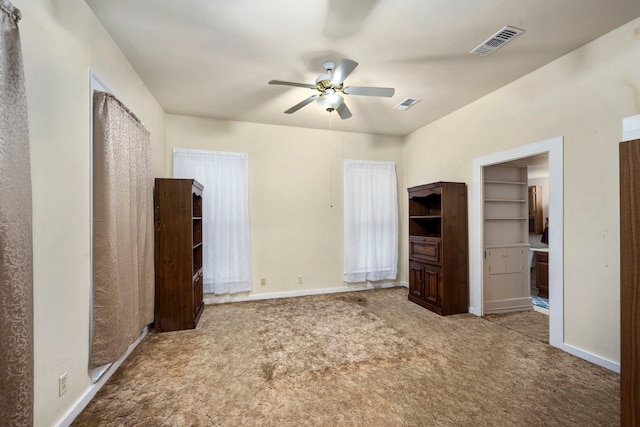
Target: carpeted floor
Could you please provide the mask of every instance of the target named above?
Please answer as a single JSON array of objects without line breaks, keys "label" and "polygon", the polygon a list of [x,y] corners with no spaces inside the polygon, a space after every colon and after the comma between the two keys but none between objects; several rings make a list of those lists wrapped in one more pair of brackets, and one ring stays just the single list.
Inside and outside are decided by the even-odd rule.
[{"label": "carpeted floor", "polygon": [[619,376],[554,348],[492,320],[476,317],[468,314],[440,317],[408,301],[406,287],[380,290],[254,302],[207,306],[196,330],[148,335],[74,422],[74,426],[464,426],[619,426]]},{"label": "carpeted floor", "polygon": [[549,343],[549,316],[532,310],[500,314],[490,314],[485,316],[485,319],[498,324],[506,328],[520,333],[531,338],[545,343]]}]

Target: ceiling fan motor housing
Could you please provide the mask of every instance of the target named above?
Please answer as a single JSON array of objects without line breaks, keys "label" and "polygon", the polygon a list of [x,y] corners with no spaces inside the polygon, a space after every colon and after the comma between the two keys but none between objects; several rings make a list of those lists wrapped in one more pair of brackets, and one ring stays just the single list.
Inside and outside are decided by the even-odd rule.
[{"label": "ceiling fan motor housing", "polygon": [[322,74],[317,77],[316,81],[316,85],[319,91],[323,92],[327,89],[331,88],[336,90],[340,90],[342,88],[342,84],[338,85],[334,85],[331,81],[332,77],[332,73],[336,66],[335,62],[331,61],[327,61],[323,63],[323,67],[327,74]]},{"label": "ceiling fan motor housing", "polygon": [[332,87],[331,79],[331,75],[329,74],[324,74],[317,77],[316,82],[317,89],[324,93],[324,90]]}]

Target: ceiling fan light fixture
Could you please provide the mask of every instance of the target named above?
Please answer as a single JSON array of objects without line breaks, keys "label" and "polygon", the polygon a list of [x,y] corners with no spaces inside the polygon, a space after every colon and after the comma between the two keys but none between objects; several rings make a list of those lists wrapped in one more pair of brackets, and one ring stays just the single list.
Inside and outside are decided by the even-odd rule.
[{"label": "ceiling fan light fixture", "polygon": [[332,91],[328,90],[318,98],[316,102],[325,110],[332,111],[338,108],[342,104],[343,100],[342,96]]}]

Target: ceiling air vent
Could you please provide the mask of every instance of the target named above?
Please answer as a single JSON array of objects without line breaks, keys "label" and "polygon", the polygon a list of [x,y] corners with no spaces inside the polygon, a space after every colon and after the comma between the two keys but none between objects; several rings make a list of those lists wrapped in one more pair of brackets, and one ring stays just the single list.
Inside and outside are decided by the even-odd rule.
[{"label": "ceiling air vent", "polygon": [[421,99],[415,98],[406,98],[400,103],[394,107],[394,109],[403,110],[407,110],[416,104],[421,101]]},{"label": "ceiling air vent", "polygon": [[482,56],[487,56],[514,39],[524,31],[524,30],[509,26],[506,26],[470,52]]}]

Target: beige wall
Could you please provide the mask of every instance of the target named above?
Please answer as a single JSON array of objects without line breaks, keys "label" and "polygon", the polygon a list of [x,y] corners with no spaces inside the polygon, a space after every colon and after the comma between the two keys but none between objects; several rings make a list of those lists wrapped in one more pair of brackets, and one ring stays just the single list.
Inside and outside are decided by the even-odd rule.
[{"label": "beige wall", "polygon": [[[473,158],[564,135],[564,297],[564,342],[619,364],[619,228],[618,143],[621,139],[623,118],[640,113],[640,74],[638,70],[640,54],[640,18],[630,23],[433,124],[419,130],[406,138],[404,155],[405,181],[407,186],[438,180],[462,181],[471,184]],[[470,220],[470,239],[475,231]]]},{"label": "beige wall", "polygon": [[[11,0],[24,16],[19,24],[22,40],[30,130],[33,193],[35,390],[35,426],[50,426],[60,419],[84,394],[90,386],[88,371],[90,261],[90,90],[89,69],[93,70],[144,122],[151,134],[154,169],[159,173],[164,162],[164,113],[103,29],[83,0]],[[58,398],[58,377],[68,371],[68,392]]]},{"label": "beige wall", "polygon": [[[343,248],[342,158],[396,162],[399,194],[404,195],[401,138],[227,121],[172,115],[166,115],[167,144],[165,176],[171,176],[171,154],[174,147],[222,151],[248,152],[249,157],[249,203],[251,232],[253,288],[251,295],[343,287]],[[266,278],[266,286],[260,286],[260,278]],[[403,238],[400,243],[401,250],[406,246]],[[298,276],[303,277],[303,284],[298,284]]]}]

